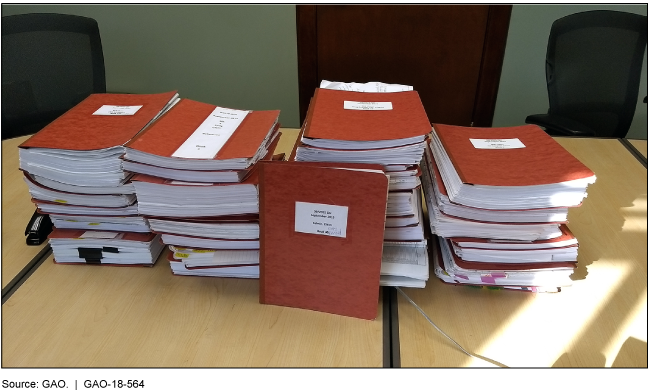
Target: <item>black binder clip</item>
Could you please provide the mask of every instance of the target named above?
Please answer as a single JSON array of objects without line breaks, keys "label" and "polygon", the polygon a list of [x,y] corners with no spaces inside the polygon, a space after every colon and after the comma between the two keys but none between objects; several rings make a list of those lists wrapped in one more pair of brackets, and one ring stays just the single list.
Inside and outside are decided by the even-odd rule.
[{"label": "black binder clip", "polygon": [[28,224],[25,230],[26,240],[26,245],[40,245],[46,240],[48,236],[52,231],[53,225],[50,218],[48,214],[42,214],[37,211],[35,211]]}]

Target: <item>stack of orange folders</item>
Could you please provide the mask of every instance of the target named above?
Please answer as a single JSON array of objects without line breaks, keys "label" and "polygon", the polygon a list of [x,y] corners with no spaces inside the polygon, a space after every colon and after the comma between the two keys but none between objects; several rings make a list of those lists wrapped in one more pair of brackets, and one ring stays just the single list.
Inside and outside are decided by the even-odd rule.
[{"label": "stack of orange folders", "polygon": [[381,284],[386,286],[424,287],[429,276],[427,245],[423,221],[421,200],[420,165],[425,147],[425,140],[432,129],[417,91],[386,92],[355,92],[318,88],[312,98],[297,147],[291,158],[298,162],[360,163],[379,164],[390,177],[388,202],[385,221],[383,259],[381,271]]},{"label": "stack of orange folders", "polygon": [[438,236],[438,258],[434,263],[435,274],[445,282],[460,284],[501,286],[506,288],[539,292],[554,292],[572,284],[571,277],[577,264],[578,242],[566,224],[569,209],[580,206],[587,194],[587,186],[595,182],[595,174],[568,152],[536,125],[528,125],[504,128],[470,128],[457,126],[434,124],[423,167],[423,186],[428,209],[431,232]]},{"label": "stack of orange folders", "polygon": [[134,173],[133,182],[138,200],[138,213],[145,217],[153,232],[161,234],[162,240],[171,250],[168,256],[172,272],[179,275],[254,278],[259,278],[259,229],[258,162],[270,159],[279,138],[279,111],[251,111],[230,109],[187,99],[183,99],[151,126],[128,143],[124,157],[124,169]]},{"label": "stack of orange folders", "polygon": [[[80,263],[134,265],[153,265],[162,249],[157,236],[151,233],[144,219],[138,215],[135,191],[131,181],[132,175],[123,170],[121,157],[124,153],[126,143],[153,123],[178,101],[178,94],[171,92],[159,94],[144,95],[132,94],[95,94],[91,95],[19,146],[19,152],[21,169],[33,200],[40,212],[50,215],[55,227],[50,240],[56,263]],[[114,241],[124,241],[118,246],[113,246]]]}]

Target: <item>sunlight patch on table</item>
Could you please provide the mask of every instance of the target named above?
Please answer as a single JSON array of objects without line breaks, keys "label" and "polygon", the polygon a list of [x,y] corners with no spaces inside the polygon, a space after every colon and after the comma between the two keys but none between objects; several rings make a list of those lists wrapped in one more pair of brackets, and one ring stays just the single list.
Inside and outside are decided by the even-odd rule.
[{"label": "sunlight patch on table", "polygon": [[616,334],[612,338],[609,344],[607,344],[603,350],[603,353],[607,359],[605,367],[611,367],[619,351],[628,338],[632,337],[636,339],[647,343],[648,320],[647,307],[647,287],[639,296],[638,300],[626,318],[622,319]]},{"label": "sunlight patch on table", "polygon": [[[622,284],[632,271],[631,265],[623,259],[601,259],[588,266],[589,274],[587,279],[574,282],[574,286],[565,288],[559,293],[536,294],[535,298],[513,315],[481,348],[477,347],[475,353],[506,364],[517,363],[517,367],[551,367],[563,353],[572,350],[572,344],[576,343],[584,332],[585,328],[589,327],[617,289],[624,289]],[[489,364],[477,359],[468,357],[463,366],[489,366]]]}]

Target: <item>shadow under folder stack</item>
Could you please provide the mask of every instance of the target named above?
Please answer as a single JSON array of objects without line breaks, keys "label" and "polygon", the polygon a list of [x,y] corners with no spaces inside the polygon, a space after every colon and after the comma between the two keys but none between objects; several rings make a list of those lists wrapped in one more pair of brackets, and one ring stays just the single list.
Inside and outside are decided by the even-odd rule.
[{"label": "shadow under folder stack", "polygon": [[138,213],[145,217],[153,232],[161,234],[162,242],[171,249],[168,258],[173,273],[180,275],[253,278],[259,278],[259,207],[257,162],[270,159],[279,138],[279,111],[246,111],[229,109],[195,101],[183,99],[152,126],[128,143],[124,157],[124,169],[136,174],[132,179],[138,200]]},{"label": "shadow under folder stack", "polygon": [[578,207],[587,195],[586,188],[596,180],[594,173],[569,153],[535,124],[505,128],[470,128],[457,126],[434,124],[423,166],[423,184],[432,233],[438,236],[437,258],[434,267],[435,275],[447,283],[492,286],[536,292],[556,292],[572,283],[571,278],[577,263],[578,242],[567,226],[569,208]]},{"label": "shadow under folder stack", "polygon": [[417,91],[387,92],[356,92],[318,88],[312,98],[293,160],[305,162],[352,163],[380,164],[389,176],[389,190],[386,213],[383,253],[380,284],[386,286],[424,287],[429,276],[427,244],[424,234],[420,186],[420,164],[423,154],[427,135],[431,128]]},{"label": "shadow under folder stack", "polygon": [[19,147],[20,166],[34,203],[41,213],[49,214],[55,228],[48,238],[53,251],[55,262],[77,264],[82,263],[116,265],[153,265],[163,248],[157,235],[151,233],[144,219],[138,215],[134,186],[130,181],[132,176],[123,170],[121,157],[124,153],[124,144],[156,120],[178,101],[178,94],[171,92],[159,94],[144,95],[132,94],[93,94],[30,138]]}]

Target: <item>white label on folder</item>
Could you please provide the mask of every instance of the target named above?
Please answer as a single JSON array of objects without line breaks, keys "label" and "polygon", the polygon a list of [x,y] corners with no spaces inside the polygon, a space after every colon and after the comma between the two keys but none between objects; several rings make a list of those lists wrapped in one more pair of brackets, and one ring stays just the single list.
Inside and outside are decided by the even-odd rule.
[{"label": "white label on folder", "polygon": [[347,226],[348,206],[341,206],[324,204],[300,202],[297,200],[295,212],[295,231],[298,232],[345,238]]},{"label": "white label on folder", "polygon": [[105,239],[112,239],[116,238],[119,234],[119,232],[115,232],[95,231],[86,231],[79,237],[86,239],[86,238]]},{"label": "white label on folder", "polygon": [[232,135],[247,115],[248,111],[239,110],[217,107],[194,132],[172,155],[171,157],[197,159],[213,159],[219,151]]},{"label": "white label on folder", "polygon": [[344,109],[349,110],[370,110],[368,111],[377,110],[393,110],[392,102],[364,102],[348,101],[344,101]]},{"label": "white label on folder", "polygon": [[516,138],[512,139],[473,139],[469,138],[474,147],[478,149],[510,149],[525,148],[525,146],[520,140]]},{"label": "white label on folder", "polygon": [[92,114],[94,115],[120,116],[134,115],[139,109],[143,107],[142,105],[136,106],[126,106],[108,105],[104,105]]}]

